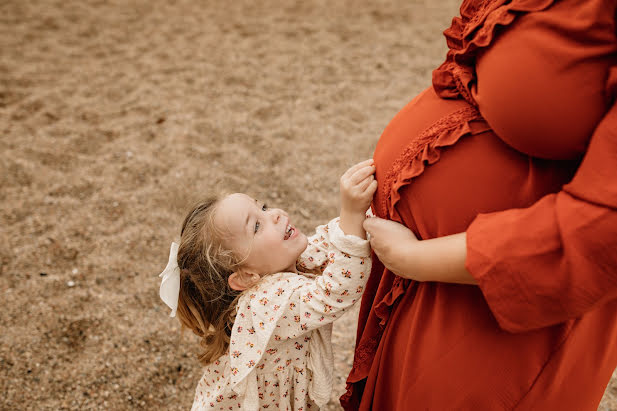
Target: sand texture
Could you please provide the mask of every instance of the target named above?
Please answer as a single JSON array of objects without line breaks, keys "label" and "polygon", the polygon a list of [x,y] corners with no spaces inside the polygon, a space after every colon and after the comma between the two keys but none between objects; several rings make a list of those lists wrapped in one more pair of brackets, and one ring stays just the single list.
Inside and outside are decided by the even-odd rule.
[{"label": "sand texture", "polygon": [[[62,0],[4,0],[0,2],[0,396],[0,410],[100,409],[104,410],[143,409],[187,410],[201,372],[195,357],[198,345],[189,332],[181,338],[179,326],[158,298],[159,274],[166,264],[170,241],[178,236],[180,224],[190,203],[215,190],[243,191],[287,210],[305,232],[337,214],[338,177],[351,164],[371,156],[380,133],[397,111],[430,82],[431,72],[445,56],[443,32],[458,9],[458,1],[328,1]],[[351,365],[356,321],[352,312],[335,325],[336,377],[331,410],[340,409],[335,400],[343,389],[345,376]],[[617,384],[612,382],[600,409],[616,409]]]}]

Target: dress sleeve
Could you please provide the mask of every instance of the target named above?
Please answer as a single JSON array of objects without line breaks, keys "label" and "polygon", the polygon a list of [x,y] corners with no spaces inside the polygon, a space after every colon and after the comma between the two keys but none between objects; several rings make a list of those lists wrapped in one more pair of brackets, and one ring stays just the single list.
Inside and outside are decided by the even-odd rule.
[{"label": "dress sleeve", "polygon": [[572,181],[559,192],[544,197],[528,209],[513,209],[495,213],[478,215],[467,230],[467,269],[477,281],[492,312],[503,329],[514,333],[552,325],[578,317],[600,305],[617,297],[617,105],[613,105],[594,132],[584,158]]},{"label": "dress sleeve", "polygon": [[319,226],[315,238],[321,246],[319,253],[326,253],[325,267],[322,274],[313,278],[303,277],[302,283],[291,291],[288,303],[283,314],[280,318],[274,338],[278,340],[291,339],[330,323],[340,316],[351,306],[360,299],[371,268],[370,247],[368,241],[352,235],[345,235],[339,227],[339,218],[333,220],[326,226]]}]

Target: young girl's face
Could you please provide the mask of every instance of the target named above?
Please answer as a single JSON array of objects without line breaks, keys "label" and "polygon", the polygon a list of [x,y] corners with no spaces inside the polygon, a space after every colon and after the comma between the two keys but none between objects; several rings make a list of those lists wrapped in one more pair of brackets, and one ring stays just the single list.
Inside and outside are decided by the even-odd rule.
[{"label": "young girl's face", "polygon": [[295,264],[297,259],[306,248],[308,243],[307,237],[292,225],[286,212],[280,209],[269,208],[264,204],[258,202],[245,194],[237,193],[228,196],[221,200],[216,209],[214,216],[214,225],[223,232],[225,246],[230,247],[239,258],[243,260],[242,267],[249,272],[263,275],[286,271],[295,272]]}]

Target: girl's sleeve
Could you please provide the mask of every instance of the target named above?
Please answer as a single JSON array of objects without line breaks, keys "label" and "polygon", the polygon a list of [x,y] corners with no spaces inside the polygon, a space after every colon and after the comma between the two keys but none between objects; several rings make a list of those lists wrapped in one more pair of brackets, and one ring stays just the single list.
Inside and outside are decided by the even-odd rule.
[{"label": "girl's sleeve", "polygon": [[[328,234],[328,225],[321,225],[316,228],[316,233],[308,238],[308,244],[306,250],[301,255],[298,260],[298,265],[302,268],[309,270],[320,269],[318,270],[323,271],[329,262],[328,256],[331,245]],[[374,216],[371,207],[365,212],[366,218],[370,218]],[[336,219],[338,225],[339,219]]]},{"label": "girl's sleeve", "polygon": [[477,216],[467,231],[467,269],[477,281],[492,312],[503,329],[513,332],[519,332],[555,324],[578,317],[600,305],[617,297],[617,105],[613,105],[594,132],[584,158],[572,181],[558,193],[545,196],[530,208],[510,210]]},{"label": "girl's sleeve", "polygon": [[328,324],[337,318],[356,301],[360,299],[371,268],[370,249],[368,241],[358,237],[345,235],[341,230],[337,218],[328,224],[317,228],[320,252],[326,252],[327,264],[322,275],[316,276],[306,276],[293,273],[279,273],[264,277],[256,286],[244,292],[240,298],[236,307],[236,316],[230,339],[229,353],[230,357],[230,388],[239,395],[244,395],[250,387],[255,387],[255,378],[247,378],[253,370],[264,366],[261,360],[269,344],[295,338]]},{"label": "girl's sleeve", "polygon": [[308,244],[306,250],[301,255],[298,260],[298,266],[306,270],[313,270],[318,269],[321,273],[328,263],[328,255],[331,245],[328,239],[328,225],[321,225],[316,228],[316,232],[308,238]]},{"label": "girl's sleeve", "polygon": [[274,339],[284,339],[295,338],[302,334],[323,326],[333,321],[339,317],[350,307],[361,298],[371,268],[370,247],[368,241],[352,235],[345,235],[339,227],[339,218],[331,221],[328,225],[318,227],[317,237],[323,247],[319,252],[326,252],[326,264],[322,274],[314,278],[302,277],[302,281],[293,289],[288,291],[281,289],[280,292],[290,292],[288,303],[283,314],[279,319],[275,333]]}]

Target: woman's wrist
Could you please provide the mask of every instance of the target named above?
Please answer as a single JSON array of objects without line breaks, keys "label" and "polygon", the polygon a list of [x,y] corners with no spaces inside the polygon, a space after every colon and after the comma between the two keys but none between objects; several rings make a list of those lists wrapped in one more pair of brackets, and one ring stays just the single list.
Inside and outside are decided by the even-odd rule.
[{"label": "woman's wrist", "polygon": [[476,280],[467,270],[465,266],[466,256],[467,252],[466,247],[466,233],[463,232],[458,234],[426,240],[419,241],[412,249],[409,256],[408,263],[410,269],[409,273],[411,277],[419,281],[429,281],[464,284],[477,284]]}]

